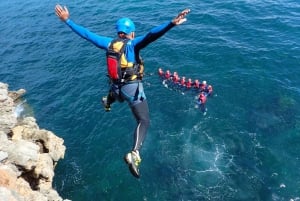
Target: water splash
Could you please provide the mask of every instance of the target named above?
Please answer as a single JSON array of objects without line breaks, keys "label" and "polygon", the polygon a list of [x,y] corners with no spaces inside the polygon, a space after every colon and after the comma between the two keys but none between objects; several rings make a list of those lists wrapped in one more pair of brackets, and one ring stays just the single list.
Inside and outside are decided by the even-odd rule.
[{"label": "water splash", "polygon": [[26,100],[24,100],[20,102],[16,105],[14,112],[15,117],[19,118],[23,115],[21,114],[24,114],[25,109],[24,105],[26,102]]}]

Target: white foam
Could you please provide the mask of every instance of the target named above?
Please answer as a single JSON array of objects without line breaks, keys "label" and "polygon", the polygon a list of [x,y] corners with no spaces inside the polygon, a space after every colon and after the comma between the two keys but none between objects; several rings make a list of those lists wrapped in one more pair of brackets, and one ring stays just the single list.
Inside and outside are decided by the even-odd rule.
[{"label": "white foam", "polygon": [[26,103],[26,100],[25,100],[21,102],[15,107],[14,114],[17,118],[19,118],[24,110],[24,103]]}]

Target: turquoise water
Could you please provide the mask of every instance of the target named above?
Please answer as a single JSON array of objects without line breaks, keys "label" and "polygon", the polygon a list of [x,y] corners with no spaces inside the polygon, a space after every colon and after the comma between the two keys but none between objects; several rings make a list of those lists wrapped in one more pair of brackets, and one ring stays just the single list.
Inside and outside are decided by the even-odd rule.
[{"label": "turquoise water", "polygon": [[[65,158],[57,164],[54,185],[62,197],[76,201],[129,200],[133,201],[172,200],[250,200],[300,200],[300,160],[299,156],[300,146],[300,72],[300,3],[295,0],[277,0],[250,1],[244,0],[206,1],[125,1],[99,1],[95,0],[63,1],[12,0],[0,2],[1,47],[0,52],[1,62],[0,81],[8,83],[11,90],[25,88],[27,92],[25,98],[41,127],[52,131],[64,139],[67,147]],[[54,14],[54,7],[57,2],[68,6],[73,20],[102,35],[115,36],[114,23],[120,17],[127,16],[136,22],[137,35],[145,33],[153,27],[173,18],[179,11],[187,7],[192,9],[187,22],[181,26],[174,28],[163,37],[142,51],[146,64],[145,88],[151,113],[151,126],[142,150],[141,180],[131,176],[123,160],[123,156],[131,147],[135,122],[126,104],[114,104],[111,113],[105,113],[100,103],[100,98],[107,93],[104,53],[70,31]],[[155,74],[158,67],[162,67],[194,79],[205,80],[214,87],[214,96],[207,101],[207,115],[194,108],[194,94],[183,95],[163,87],[160,80]]]}]

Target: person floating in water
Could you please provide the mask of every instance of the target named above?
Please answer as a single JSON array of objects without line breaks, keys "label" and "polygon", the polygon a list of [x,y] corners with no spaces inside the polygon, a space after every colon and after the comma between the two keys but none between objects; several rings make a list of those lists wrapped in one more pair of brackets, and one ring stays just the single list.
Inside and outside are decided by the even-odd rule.
[{"label": "person floating in water", "polygon": [[164,72],[161,67],[160,69],[159,67],[158,72],[159,76],[163,77],[164,76]]},{"label": "person floating in water", "polygon": [[200,83],[198,79],[196,79],[193,84],[193,85],[195,89],[199,89],[200,87]]},{"label": "person floating in water", "polygon": [[164,76],[165,76],[165,79],[170,79],[171,77],[170,71],[168,70],[167,70]]},{"label": "person floating in water", "polygon": [[187,90],[188,89],[190,89],[191,88],[193,83],[191,78],[190,77],[186,83]]},{"label": "person floating in water", "polygon": [[97,47],[106,51],[108,56],[113,50],[121,54],[115,57],[121,62],[120,66],[121,70],[111,69],[108,67],[114,62],[112,58],[107,56],[108,69],[108,73],[110,76],[110,90],[108,96],[103,99],[106,111],[110,111],[112,103],[116,100],[122,102],[125,100],[128,104],[137,122],[137,125],[134,131],[134,141],[133,146],[130,152],[126,154],[124,158],[132,174],[138,178],[140,177],[139,166],[141,161],[140,152],[141,147],[145,139],[150,122],[149,117],[149,110],[146,96],[144,92],[142,81],[143,70],[144,68],[143,62],[139,54],[141,49],[142,49],[162,36],[168,31],[175,26],[183,23],[187,20],[186,16],[190,11],[190,9],[186,9],[181,12],[172,20],[150,30],[147,34],[136,37],[135,34],[135,25],[131,19],[127,18],[120,18],[116,24],[116,39],[110,37],[100,36],[77,24],[71,20],[69,12],[66,6],[56,5],[55,10],[57,16],[70,27],[72,31],[93,44]]},{"label": "person floating in water", "polygon": [[206,109],[205,104],[207,100],[207,94],[205,92],[201,92],[198,97],[197,102],[198,105],[201,111],[204,113],[206,112]]}]

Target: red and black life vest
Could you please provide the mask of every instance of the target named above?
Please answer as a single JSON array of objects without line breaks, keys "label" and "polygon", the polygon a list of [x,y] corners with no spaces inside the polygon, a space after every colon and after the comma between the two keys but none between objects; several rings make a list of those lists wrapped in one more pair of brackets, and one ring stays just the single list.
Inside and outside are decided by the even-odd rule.
[{"label": "red and black life vest", "polygon": [[128,62],[124,53],[125,49],[126,46],[129,40],[127,39],[123,39],[119,38],[114,40],[113,40],[110,45],[106,54],[107,66],[108,76],[115,82],[122,82],[134,80],[142,78],[144,69],[142,62],[137,63],[129,62]]}]

